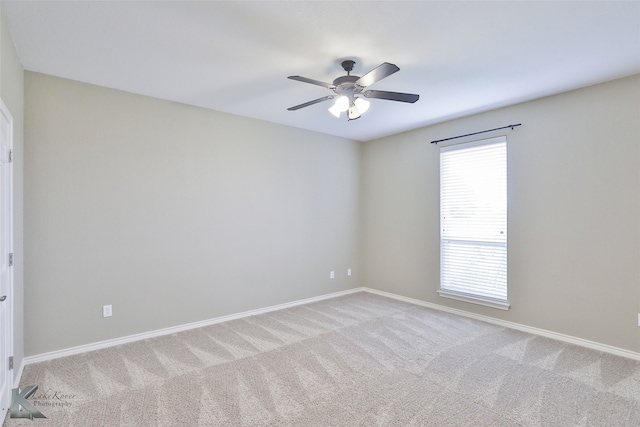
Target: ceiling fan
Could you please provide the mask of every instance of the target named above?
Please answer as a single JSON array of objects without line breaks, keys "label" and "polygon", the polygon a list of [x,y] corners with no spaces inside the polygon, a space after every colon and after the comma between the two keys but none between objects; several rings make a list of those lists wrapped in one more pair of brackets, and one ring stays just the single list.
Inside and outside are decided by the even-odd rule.
[{"label": "ceiling fan", "polygon": [[336,94],[326,96],[288,108],[290,112],[325,101],[337,98],[335,103],[329,110],[334,116],[339,117],[342,112],[347,112],[347,120],[353,120],[359,118],[369,107],[369,102],[362,97],[414,103],[419,99],[419,95],[405,93],[363,89],[398,71],[399,67],[393,64],[385,62],[367,73],[363,77],[349,75],[356,62],[352,60],[346,60],[340,63],[348,75],[336,78],[331,84],[300,76],[289,76],[290,79],[325,87],[331,90]]}]

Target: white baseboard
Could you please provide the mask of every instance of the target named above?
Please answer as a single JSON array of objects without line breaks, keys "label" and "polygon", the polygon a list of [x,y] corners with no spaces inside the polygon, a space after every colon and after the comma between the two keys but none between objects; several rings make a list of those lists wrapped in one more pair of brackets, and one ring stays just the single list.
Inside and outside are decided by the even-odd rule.
[{"label": "white baseboard", "polygon": [[31,364],[110,347],[137,341],[184,331],[228,321],[270,312],[324,300],[363,291],[425,307],[474,319],[516,330],[565,342],[603,352],[640,361],[640,353],[603,344],[559,333],[481,315],[453,308],[366,287],[359,287],[352,289],[309,298],[229,315],[192,323],[127,336],[31,356],[25,357],[19,368],[19,373],[16,378],[16,387],[19,382],[24,366]]},{"label": "white baseboard", "polygon": [[53,360],[59,358],[82,353],[106,348],[132,342],[185,331],[228,321],[284,309],[328,299],[363,291],[365,288],[354,288],[349,290],[336,292],[315,297],[308,298],[295,301],[219,317],[210,319],[147,332],[127,336],[93,343],[31,356],[25,357],[23,363],[25,365]]},{"label": "white baseboard", "polygon": [[640,361],[640,353],[576,337],[512,322],[473,313],[441,305],[432,303],[387,292],[364,287],[363,291],[425,307],[458,315],[517,330],[528,333],[553,339],[580,346],[607,353]]}]

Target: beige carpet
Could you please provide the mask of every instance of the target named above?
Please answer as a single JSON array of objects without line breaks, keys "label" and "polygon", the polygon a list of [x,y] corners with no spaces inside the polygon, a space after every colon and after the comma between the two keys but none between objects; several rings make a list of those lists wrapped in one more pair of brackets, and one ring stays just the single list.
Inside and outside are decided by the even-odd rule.
[{"label": "beige carpet", "polygon": [[366,293],[356,294],[134,343],[27,366],[20,385],[39,385],[39,389],[30,400],[49,418],[32,420],[6,418],[4,426],[324,426],[630,426],[640,426],[640,362],[626,359]]}]

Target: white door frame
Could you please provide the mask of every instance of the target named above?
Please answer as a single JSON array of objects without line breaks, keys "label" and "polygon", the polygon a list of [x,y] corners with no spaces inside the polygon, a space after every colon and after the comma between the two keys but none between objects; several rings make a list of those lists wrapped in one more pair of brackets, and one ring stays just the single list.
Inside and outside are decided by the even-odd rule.
[{"label": "white door frame", "polygon": [[0,245],[0,298],[4,299],[0,304],[0,421],[4,418],[11,402],[13,381],[13,370],[9,368],[9,357],[13,357],[13,270],[12,265],[9,261],[9,254],[13,255],[13,171],[12,164],[13,136],[13,119],[4,102],[0,98]]}]

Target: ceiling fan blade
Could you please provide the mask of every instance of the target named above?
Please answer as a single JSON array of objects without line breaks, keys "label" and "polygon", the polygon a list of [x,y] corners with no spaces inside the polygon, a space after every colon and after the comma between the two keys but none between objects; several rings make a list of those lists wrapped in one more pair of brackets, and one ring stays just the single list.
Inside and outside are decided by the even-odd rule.
[{"label": "ceiling fan blade", "polygon": [[358,79],[355,84],[362,87],[366,87],[400,70],[396,65],[389,63],[385,62]]},{"label": "ceiling fan blade", "polygon": [[300,76],[288,76],[288,78],[294,80],[307,83],[318,85],[333,90],[336,86],[332,84],[323,82],[316,80]]},{"label": "ceiling fan blade", "polygon": [[288,108],[288,111],[294,111],[308,106],[328,100],[332,99],[336,96],[332,95],[328,95],[328,96],[323,97],[298,105]]},{"label": "ceiling fan blade", "polygon": [[410,103],[415,103],[419,99],[419,95],[415,94],[401,93],[397,92],[393,92],[374,90],[368,90],[363,92],[363,95],[368,98],[372,98],[389,100],[405,102]]}]

